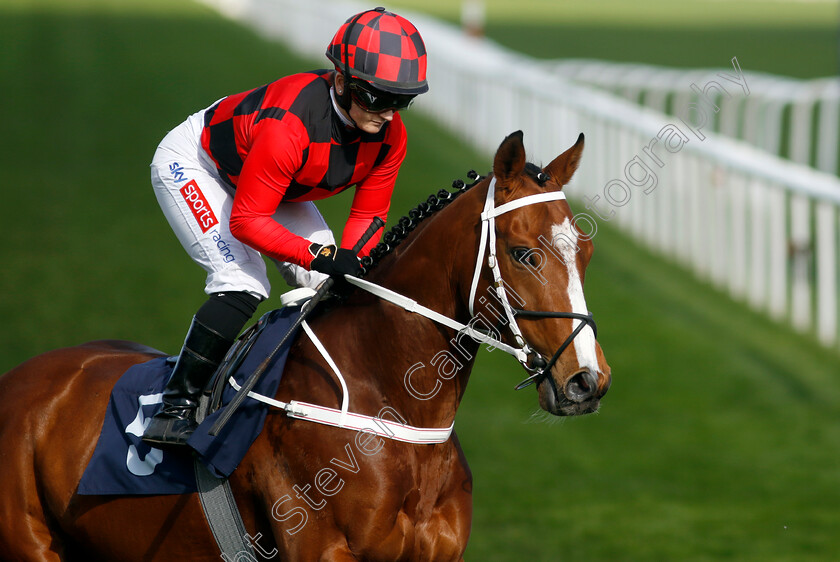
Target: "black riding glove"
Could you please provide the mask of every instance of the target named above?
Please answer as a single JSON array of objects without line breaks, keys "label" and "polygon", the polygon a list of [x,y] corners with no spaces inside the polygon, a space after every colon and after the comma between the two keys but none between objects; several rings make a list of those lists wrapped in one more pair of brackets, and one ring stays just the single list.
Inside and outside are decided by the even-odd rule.
[{"label": "black riding glove", "polygon": [[361,276],[362,272],[362,268],[359,260],[352,250],[346,249],[337,249],[335,245],[329,245],[323,246],[313,243],[309,249],[310,253],[315,256],[310,265],[311,270],[320,272],[336,278],[343,279],[345,274],[357,277]]}]

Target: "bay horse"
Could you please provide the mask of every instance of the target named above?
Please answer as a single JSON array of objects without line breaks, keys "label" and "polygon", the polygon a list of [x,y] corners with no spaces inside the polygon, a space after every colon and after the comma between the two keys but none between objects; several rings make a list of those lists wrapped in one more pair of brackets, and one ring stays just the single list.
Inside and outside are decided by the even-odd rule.
[{"label": "bay horse", "polygon": [[[583,138],[543,169],[527,162],[520,131],[507,137],[498,148],[491,173],[418,224],[392,251],[381,252],[366,279],[402,294],[447,317],[466,323],[483,315],[485,328],[516,348],[530,350],[521,361],[532,369],[541,408],[554,415],[577,415],[595,411],[612,378],[588,317],[581,283],[594,246],[575,226],[570,206],[557,194],[576,171],[583,148]],[[129,366],[164,355],[139,343],[99,341],[41,354],[0,377],[0,455],[0,558],[18,561],[92,560],[218,560],[220,556],[196,494],[145,496],[79,496],[75,490],[93,452],[113,384]],[[264,428],[229,480],[251,542],[261,558],[281,560],[462,560],[471,526],[471,474],[456,434],[439,444],[413,444],[377,438],[360,447],[359,433],[291,418],[276,409],[268,414]],[[465,391],[479,342],[363,291],[352,290],[344,302],[317,311],[308,322],[344,372],[352,411],[373,416],[387,406],[412,426],[438,428],[451,425]],[[336,408],[342,393],[327,365],[308,338],[300,335],[293,345],[275,398],[285,401],[294,399]],[[508,324],[500,299],[486,297],[503,284],[516,305],[517,335]],[[501,213],[496,217],[486,262],[481,251],[488,202]],[[449,355],[446,369],[432,367],[442,351]],[[502,281],[493,278],[493,261]]]}]

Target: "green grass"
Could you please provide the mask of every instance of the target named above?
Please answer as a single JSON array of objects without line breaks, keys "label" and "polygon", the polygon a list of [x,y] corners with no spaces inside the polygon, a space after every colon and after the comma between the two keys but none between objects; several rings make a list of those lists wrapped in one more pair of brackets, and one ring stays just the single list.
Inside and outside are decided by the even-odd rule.
[{"label": "green grass", "polygon": [[[743,70],[767,72],[803,78],[810,78],[837,75],[838,70],[838,20],[840,9],[835,2],[796,2],[745,0],[720,1],[702,0],[648,0],[637,2],[622,0],[594,0],[586,2],[543,0],[486,0],[486,35],[505,46],[539,58],[588,58],[662,65],[680,68],[729,68],[731,57],[737,57]],[[453,22],[460,22],[460,3],[443,0],[396,0],[387,5],[398,12],[400,8],[429,13]]]},{"label": "green grass", "polygon": [[[481,354],[456,425],[475,476],[475,518],[467,560],[830,560],[840,549],[836,532],[840,499],[840,388],[838,355],[733,303],[678,269],[646,253],[604,225],[599,225],[595,256],[587,276],[587,301],[599,324],[599,338],[615,375],[600,414],[559,421],[538,416],[535,392],[511,390],[524,375],[512,359],[497,352]],[[57,2],[0,6],[0,81],[4,86],[0,166],[3,171],[3,272],[0,277],[0,371],[47,349],[99,338],[126,338],[176,352],[190,316],[203,300],[203,272],[186,257],[161,216],[149,184],[147,165],[161,137],[190,113],[223,95],[321,64],[302,60],[197,6],[119,0],[67,4]],[[488,170],[491,157],[468,150],[418,114],[407,113],[410,147],[393,205],[392,219],[470,168]],[[346,195],[321,205],[330,223],[339,229],[349,207]]]},{"label": "green grass", "polygon": [[[702,68],[719,68],[732,71],[732,57],[737,57],[741,69],[746,72],[762,72],[805,79],[836,76],[840,67],[838,52],[840,48],[840,6],[835,2],[820,2],[744,0],[645,0],[640,2],[621,0],[595,0],[584,2],[533,0],[514,2],[499,0],[483,0],[486,6],[486,36],[505,46],[540,59],[598,59],[616,62],[639,63],[685,69]],[[388,4],[398,11],[402,9],[429,13],[456,23],[460,21],[460,3],[443,0],[398,0]],[[788,110],[783,120],[779,156],[789,158],[790,115]],[[815,165],[817,149],[810,153],[811,164]],[[686,83],[672,85],[678,89],[690,86]],[[814,120],[820,119],[816,108]]]},{"label": "green grass", "polygon": [[[793,22],[826,25],[826,20],[837,15],[838,6],[831,1],[813,2],[769,0],[685,0],[678,2],[667,0],[643,0],[632,2],[621,0],[591,0],[587,2],[577,2],[573,0],[521,0],[515,3],[504,0],[481,0],[485,7],[486,19],[499,23],[506,22],[513,23],[543,21],[549,23],[604,23],[627,27],[638,27],[647,24],[663,26],[712,25],[728,27],[737,26],[748,23],[758,26],[788,25]],[[453,21],[459,21],[462,2],[447,0],[394,0],[386,4],[390,8],[404,7]]]},{"label": "green grass", "polygon": [[470,545],[471,560],[550,559],[549,552],[564,560],[823,560],[840,547],[834,533],[840,476],[836,444],[840,434],[840,387],[837,356],[727,301],[710,289],[602,228],[596,238],[596,253],[587,275],[587,301],[599,325],[599,340],[613,369],[614,383],[596,416],[533,424],[534,392],[514,393],[509,389],[519,374],[506,368],[502,374],[486,354],[481,357],[456,425],[473,468],[476,485],[476,540]]}]

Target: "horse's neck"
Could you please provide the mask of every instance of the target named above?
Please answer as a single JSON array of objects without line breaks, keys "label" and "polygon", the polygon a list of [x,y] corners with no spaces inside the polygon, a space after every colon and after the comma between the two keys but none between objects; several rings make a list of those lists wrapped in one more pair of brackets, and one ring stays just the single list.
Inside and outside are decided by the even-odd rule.
[{"label": "horse's neck", "polygon": [[474,269],[478,245],[477,241],[479,220],[486,192],[486,186],[474,188],[463,194],[448,206],[423,222],[407,240],[402,244],[369,276],[370,280],[416,300],[423,305],[463,322],[469,321],[468,292]]},{"label": "horse's neck", "polygon": [[[377,299],[361,296],[359,302],[365,304],[344,312],[352,323],[363,328],[354,332],[357,348],[357,359],[368,363],[373,382],[385,403],[395,405],[395,409],[412,425],[428,427],[445,427],[452,423],[466,387],[478,347],[468,336],[459,335],[426,318]],[[382,265],[382,270],[373,270],[370,280],[412,299],[422,305],[465,324],[470,320],[465,300],[472,274],[477,244],[475,231],[481,207],[477,193],[467,192],[429,219],[391,256]]]}]

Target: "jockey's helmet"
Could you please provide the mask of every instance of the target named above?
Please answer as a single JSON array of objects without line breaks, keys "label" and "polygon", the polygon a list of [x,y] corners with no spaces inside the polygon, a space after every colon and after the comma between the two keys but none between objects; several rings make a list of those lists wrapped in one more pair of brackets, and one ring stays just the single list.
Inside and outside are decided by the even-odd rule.
[{"label": "jockey's helmet", "polygon": [[348,85],[342,104],[349,107],[350,96],[365,109],[374,111],[406,109],[413,97],[429,90],[426,78],[427,57],[424,43],[417,29],[406,19],[380,7],[357,14],[347,20],[335,34],[325,54],[335,64],[336,70],[343,74]]}]

